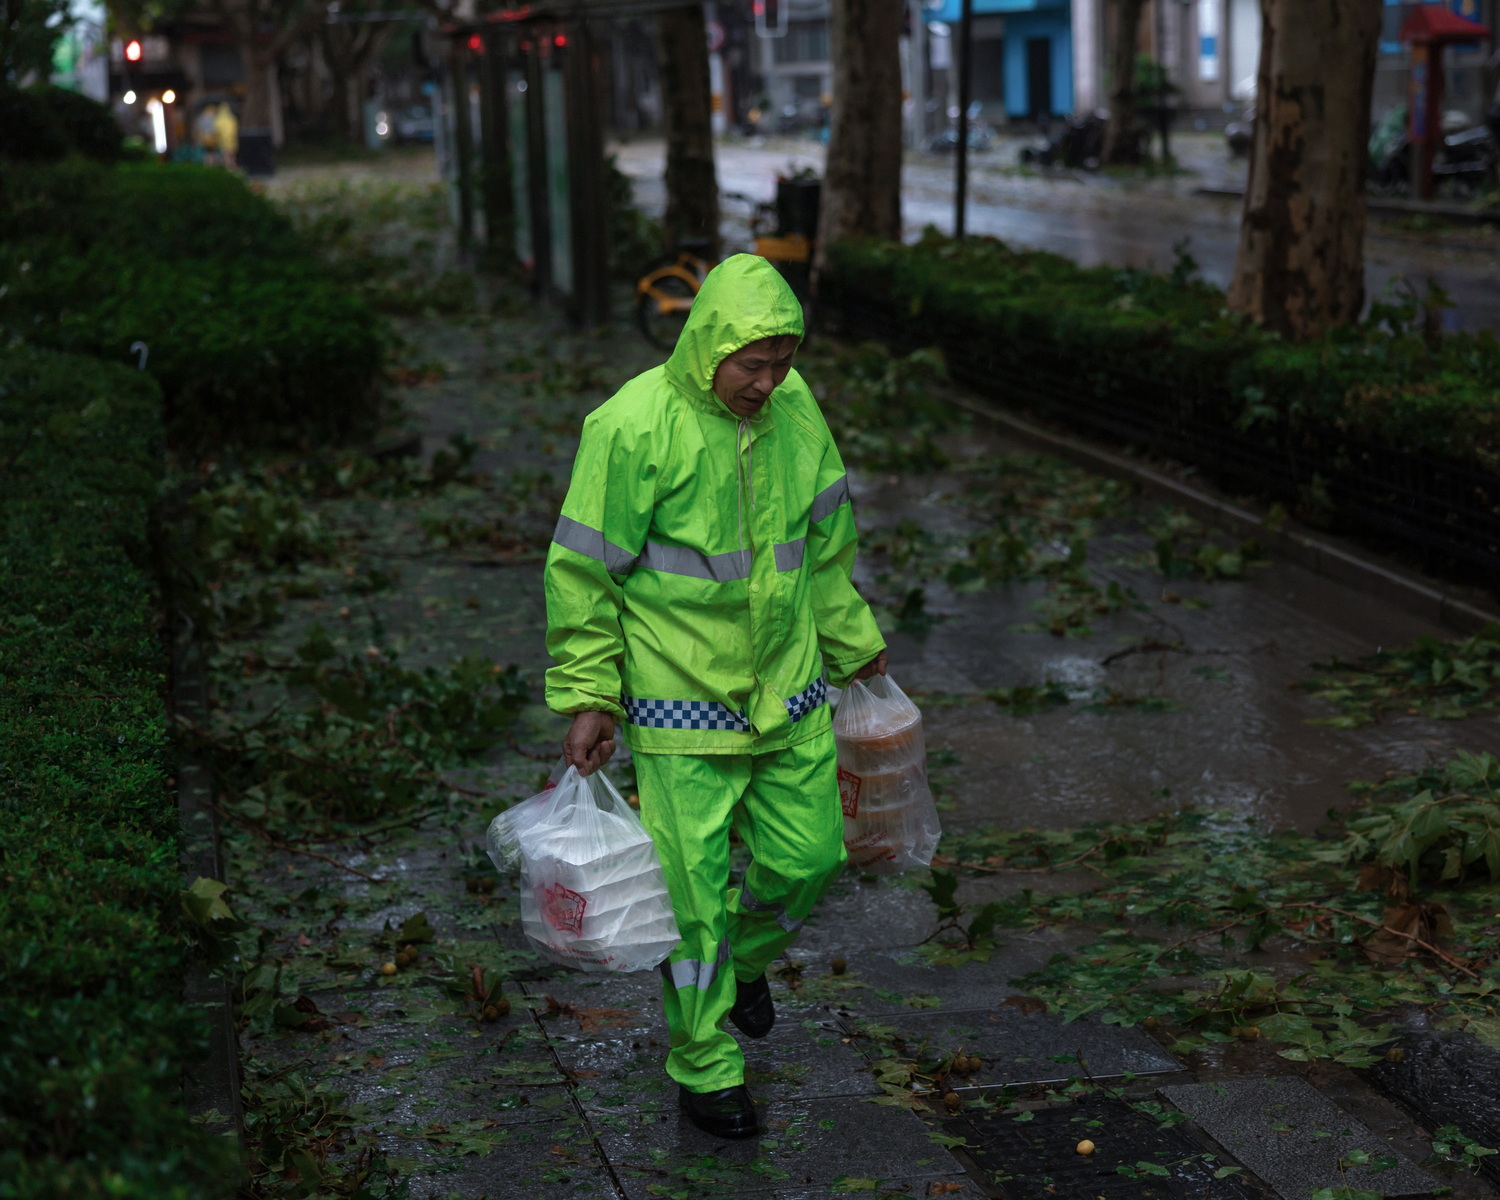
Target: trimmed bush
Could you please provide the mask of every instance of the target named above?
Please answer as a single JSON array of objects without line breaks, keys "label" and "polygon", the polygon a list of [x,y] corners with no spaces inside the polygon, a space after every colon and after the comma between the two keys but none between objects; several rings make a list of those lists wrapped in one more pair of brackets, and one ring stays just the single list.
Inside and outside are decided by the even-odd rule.
[{"label": "trimmed bush", "polygon": [[65,157],[70,149],[66,130],[53,111],[38,95],[36,89],[20,89],[0,83],[0,159],[12,159],[24,161],[54,161]]},{"label": "trimmed bush", "polygon": [[829,249],[831,291],[843,297],[876,297],[896,310],[916,343],[950,341],[956,331],[983,338],[1024,377],[1034,363],[1064,364],[1082,390],[1119,378],[1137,389],[1158,389],[1164,407],[1183,395],[1227,396],[1239,429],[1313,423],[1404,449],[1420,448],[1500,472],[1500,345],[1490,332],[1434,335],[1426,329],[1424,305],[1412,301],[1374,305],[1369,321],[1308,344],[1288,344],[1228,313],[1221,290],[1192,278],[1192,263],[1184,257],[1170,274],[1106,267],[1083,268],[1055,254],[1013,250],[994,239],[970,239],[960,244],[932,233],[915,245],[859,240]]},{"label": "trimmed bush", "polygon": [[98,361],[25,348],[0,351],[0,879],[0,963],[0,1196],[58,1200],[104,1196],[159,1200],[228,1194],[235,1174],[229,1144],[190,1125],[181,1107],[180,1071],[207,1038],[200,1019],[181,999],[181,975],[189,944],[182,932],[176,814],[163,692],[166,668],[145,560],[162,463],[159,390],[149,376]]},{"label": "trimmed bush", "polygon": [[169,430],[177,440],[270,443],[350,433],[373,419],[377,405],[383,329],[367,305],[339,284],[295,230],[269,203],[228,172],[192,166],[122,166],[112,171],[76,161],[9,172],[0,201],[0,321],[29,341],[119,362],[136,362],[132,344],[143,341],[148,349],[147,369],[163,387]]}]

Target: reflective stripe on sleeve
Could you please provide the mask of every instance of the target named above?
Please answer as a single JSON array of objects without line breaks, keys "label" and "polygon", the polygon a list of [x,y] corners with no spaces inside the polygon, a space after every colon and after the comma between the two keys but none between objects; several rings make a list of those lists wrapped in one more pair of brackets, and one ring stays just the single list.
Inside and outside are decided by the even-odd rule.
[{"label": "reflective stripe on sleeve", "polygon": [[820,492],[813,499],[809,514],[809,521],[816,524],[831,515],[843,504],[850,501],[850,496],[847,473]]},{"label": "reflective stripe on sleeve", "polygon": [[726,582],[748,578],[750,571],[750,555],[745,551],[739,550],[713,555],[707,555],[690,547],[665,545],[648,541],[643,548],[636,565],[643,569],[719,582]]},{"label": "reflective stripe on sleeve", "polygon": [[776,565],[778,572],[785,572],[795,570],[801,567],[804,559],[806,537],[787,543],[774,545],[774,552]]},{"label": "reflective stripe on sleeve", "polygon": [[679,989],[694,987],[700,990],[707,990],[714,982],[720,970],[730,959],[730,943],[727,938],[720,941],[715,961],[687,960],[664,963],[661,968],[674,987]]},{"label": "reflective stripe on sleeve", "polygon": [[637,561],[637,556],[607,540],[602,532],[565,516],[560,516],[552,540],[565,548],[603,563],[609,573],[620,575],[628,574]]}]

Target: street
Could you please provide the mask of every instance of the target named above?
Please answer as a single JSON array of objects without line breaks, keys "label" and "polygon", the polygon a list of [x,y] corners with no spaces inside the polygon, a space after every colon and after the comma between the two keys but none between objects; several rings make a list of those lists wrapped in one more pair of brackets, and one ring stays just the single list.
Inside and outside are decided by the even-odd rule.
[{"label": "street", "polygon": [[[1229,197],[1194,195],[1196,187],[1243,187],[1244,165],[1227,162],[1220,135],[1179,135],[1174,144],[1188,174],[1170,179],[1125,183],[1107,175],[1072,172],[1042,175],[1015,167],[1020,141],[1011,139],[972,156],[968,225],[970,233],[995,236],[1014,245],[1059,253],[1082,264],[1170,269],[1180,243],[1198,264],[1201,277],[1221,287],[1230,282],[1237,244],[1240,201]],[[1438,233],[1413,231],[1392,219],[1372,218],[1367,247],[1367,300],[1379,299],[1398,276],[1425,294],[1429,277],[1448,294],[1454,306],[1445,319],[1452,328],[1500,330],[1500,226],[1467,226]],[[720,189],[762,199],[773,198],[777,173],[805,166],[821,172],[825,148],[813,141],[784,141],[760,147],[725,139],[717,148]],[[953,218],[953,161],[908,151],[902,182],[902,213],[907,239],[915,239],[927,224],[951,233]],[[619,166],[634,182],[638,204],[657,216],[665,205],[661,184],[663,143],[643,139],[612,146]],[[725,200],[726,236],[744,243],[744,205]]]}]

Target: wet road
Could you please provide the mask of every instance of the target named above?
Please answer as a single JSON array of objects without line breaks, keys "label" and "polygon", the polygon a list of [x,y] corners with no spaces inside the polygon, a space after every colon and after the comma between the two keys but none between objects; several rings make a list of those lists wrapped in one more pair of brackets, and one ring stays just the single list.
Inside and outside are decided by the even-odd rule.
[{"label": "wet road", "polygon": [[[1202,277],[1222,287],[1229,282],[1236,252],[1240,203],[1236,198],[1194,195],[1197,186],[1233,186],[1242,180],[1244,167],[1224,162],[1217,139],[1204,137],[1180,141],[1182,160],[1191,173],[1177,178],[1126,185],[1107,177],[1076,175],[1038,176],[1013,170],[1017,142],[976,157],[970,188],[969,230],[1022,246],[1060,253],[1082,264],[1169,268],[1174,259],[1174,247],[1185,238]],[[1404,233],[1385,221],[1375,223],[1367,243],[1367,295],[1378,299],[1397,277],[1411,281],[1424,293],[1428,277],[1448,293],[1454,304],[1447,317],[1450,327],[1500,330],[1500,232],[1490,228],[1465,229],[1441,235]],[[789,166],[822,169],[823,148],[813,142],[797,142],[774,146],[720,145],[718,166],[721,189],[770,199],[776,174]],[[914,238],[929,224],[949,233],[953,218],[951,161],[910,155],[903,173],[903,220],[907,238]],[[665,201],[660,179],[662,144],[643,141],[613,148],[621,168],[635,183],[638,202],[649,212],[660,213]],[[742,206],[730,201],[726,234],[743,242]]]}]

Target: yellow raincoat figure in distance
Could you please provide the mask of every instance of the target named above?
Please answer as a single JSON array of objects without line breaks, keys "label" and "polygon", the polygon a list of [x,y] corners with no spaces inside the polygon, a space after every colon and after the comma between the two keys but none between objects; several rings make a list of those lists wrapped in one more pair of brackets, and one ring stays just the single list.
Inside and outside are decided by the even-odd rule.
[{"label": "yellow raincoat figure in distance", "polygon": [[[683,1105],[698,1124],[730,1137],[755,1132],[753,1109],[736,1124],[724,1114],[748,1107],[740,1046],[722,1026],[729,1017],[750,1036],[763,1036],[774,1017],[764,979],[765,968],[785,949],[845,860],[827,688],[884,668],[884,638],[851,580],[857,542],[844,467],[816,401],[788,362],[803,333],[802,307],[778,272],[765,259],[737,254],[708,274],[668,363],[634,378],[587,419],[545,573],[548,625],[547,704],[561,714],[609,714],[576,719],[564,753],[587,771],[612,753],[614,718],[635,756],[642,818],[659,852],[683,940],[662,968],[671,1045],[666,1070],[684,1087]],[[738,887],[729,878],[729,832],[732,826],[752,855]],[[702,1097],[717,1097],[715,1112],[699,1112]],[[733,391],[732,378],[752,379],[744,391]]]}]

